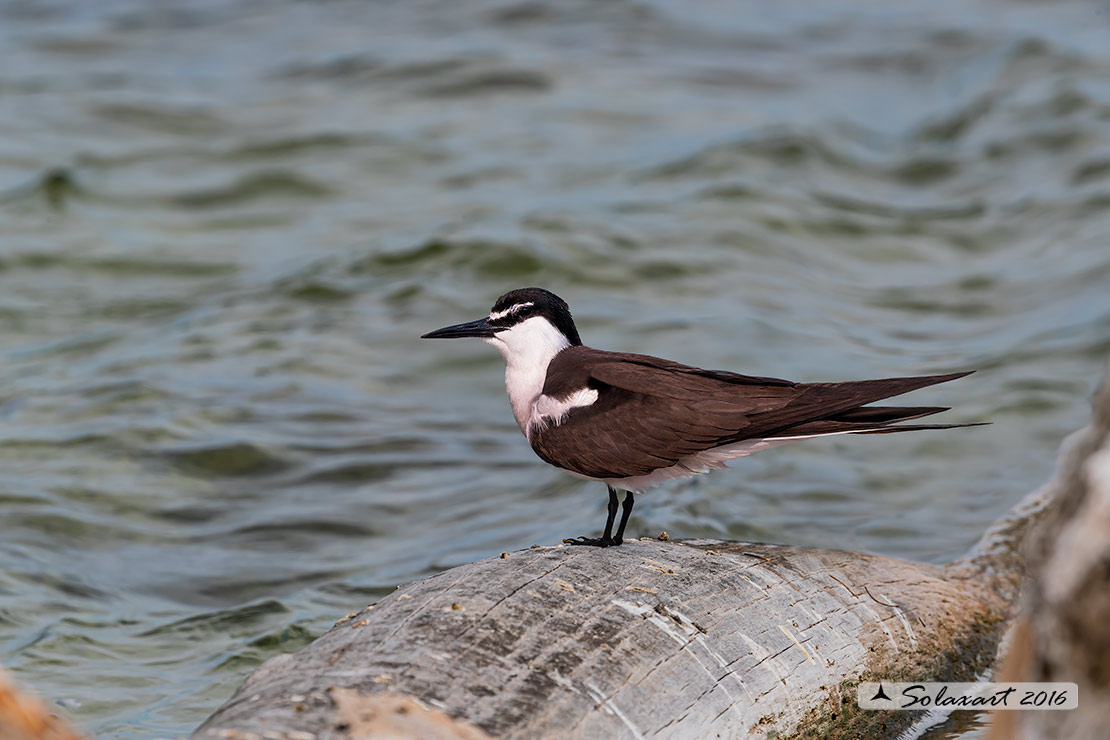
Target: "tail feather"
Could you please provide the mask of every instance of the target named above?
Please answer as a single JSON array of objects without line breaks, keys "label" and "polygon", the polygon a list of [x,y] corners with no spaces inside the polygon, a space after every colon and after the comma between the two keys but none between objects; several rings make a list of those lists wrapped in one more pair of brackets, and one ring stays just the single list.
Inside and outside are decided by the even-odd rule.
[{"label": "tail feather", "polygon": [[967,376],[975,371],[966,371],[942,375],[889,378],[872,380],[808,384],[805,391],[790,405],[800,407],[824,407],[829,410],[821,418],[829,418],[849,410],[853,410],[882,399],[900,395],[929,386],[947,382]]},{"label": "tail feather", "polygon": [[971,423],[945,424],[917,425],[893,425],[865,431],[853,432],[859,434],[880,434],[907,431],[915,431],[945,429],[980,426],[990,424],[990,422],[975,422]]},{"label": "tail feather", "polygon": [[883,423],[882,424],[918,418],[950,410],[950,407],[907,407],[885,406],[862,406],[831,416],[829,420],[847,422]]},{"label": "tail feather", "polygon": [[744,437],[783,437],[796,435],[799,429],[807,428],[822,421],[857,425],[855,429],[839,427],[831,431],[817,433],[862,433],[891,422],[936,413],[943,409],[936,407],[903,407],[909,415],[903,415],[893,407],[866,407],[870,403],[918,389],[964,377],[974,371],[969,371],[942,375],[907,377],[833,383],[814,383],[803,386],[803,392],[786,406],[764,414],[752,414],[752,424],[744,429]]},{"label": "tail feather", "polygon": [[819,420],[794,426],[767,437],[767,439],[790,439],[845,434],[882,434],[909,431],[935,430],[977,426],[987,424],[987,422],[944,424],[925,424],[907,425],[848,422],[832,420]]}]

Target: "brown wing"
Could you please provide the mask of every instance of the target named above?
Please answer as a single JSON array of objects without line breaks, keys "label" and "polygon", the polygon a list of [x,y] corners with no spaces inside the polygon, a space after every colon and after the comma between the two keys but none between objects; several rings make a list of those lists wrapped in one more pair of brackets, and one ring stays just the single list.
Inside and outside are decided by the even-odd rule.
[{"label": "brown wing", "polygon": [[598,390],[598,398],[592,405],[572,410],[563,423],[534,431],[530,439],[534,450],[545,461],[576,473],[601,478],[641,475],[673,464],[700,451],[723,445],[751,424],[751,415],[778,409],[800,394],[802,388],[788,381],[706,370],[642,355],[606,352],[584,347],[571,347],[558,354],[550,365],[543,393],[560,399],[586,386]]},{"label": "brown wing", "polygon": [[[701,369],[648,356],[609,352],[578,346],[565,349],[551,362],[543,393],[561,399],[586,386],[599,392],[594,404],[572,410],[562,423],[533,431],[530,442],[539,457],[558,467],[595,478],[616,478],[647,474],[701,451],[747,439],[789,435],[791,428],[818,420],[863,421],[868,414],[855,409],[877,400],[968,374],[835,383],[796,384],[789,381]],[[904,415],[884,406],[885,422],[932,413],[934,409],[907,409]]]},{"label": "brown wing", "polygon": [[[591,374],[603,372],[609,375],[620,388],[620,377],[638,387],[653,386],[663,377],[669,377],[672,383],[667,386],[682,393],[682,387],[706,389],[716,384],[739,386],[778,388],[795,388],[799,385],[792,381],[776,378],[745,375],[728,371],[708,370],[642,354],[609,352],[580,346],[569,348],[557,357],[564,366],[572,364],[589,367]],[[660,370],[666,373],[651,372]]]},{"label": "brown wing", "polygon": [[675,399],[652,397],[612,388],[600,389],[598,400],[591,406],[574,410],[561,424],[532,430],[530,438],[532,447],[541,458],[557,467],[594,478],[619,478],[646,474],[659,468],[667,467],[702,450],[719,446],[719,440],[736,433],[734,428],[745,423],[742,417],[731,417],[726,421],[710,422],[695,408]]}]

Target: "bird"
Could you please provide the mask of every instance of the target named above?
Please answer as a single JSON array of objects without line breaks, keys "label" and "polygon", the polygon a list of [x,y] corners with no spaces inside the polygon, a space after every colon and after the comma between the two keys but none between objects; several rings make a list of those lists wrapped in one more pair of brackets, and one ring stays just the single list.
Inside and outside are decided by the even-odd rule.
[{"label": "bird", "polygon": [[[975,371],[855,381],[806,383],[700,368],[648,355],[601,350],[583,345],[566,301],[544,288],[533,287],[511,290],[497,299],[488,316],[422,334],[423,339],[476,337],[496,348],[505,359],[505,386],[516,422],[538,458],[573,476],[606,484],[609,496],[603,536],[563,539],[566,544],[599,547],[621,546],[636,496],[665,481],[689,477],[726,467],[724,462],[800,440],[843,434],[874,434],[977,426],[972,424],[897,424],[950,409],[946,407],[875,406],[869,404],[921,388],[958,379]],[[622,509],[619,523],[613,532],[618,506]]]}]

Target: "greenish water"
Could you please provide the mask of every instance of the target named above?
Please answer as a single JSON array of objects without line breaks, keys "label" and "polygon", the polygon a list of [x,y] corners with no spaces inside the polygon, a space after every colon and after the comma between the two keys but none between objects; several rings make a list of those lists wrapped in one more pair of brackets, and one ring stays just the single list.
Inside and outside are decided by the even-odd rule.
[{"label": "greenish water", "polygon": [[604,488],[564,476],[536,460],[515,426],[503,391],[501,358],[482,344],[419,342],[421,332],[481,316],[504,290],[543,285],[570,300],[586,343],[760,375],[829,380],[980,369],[975,376],[907,398],[916,405],[954,405],[945,420],[994,422],[972,430],[817,441],[763,453],[712,476],[670,484],[638,499],[631,532],[738,538],[867,550],[938,563],[960,555],[992,520],[1049,475],[1059,440],[1084,422],[1089,395],[1110,351],[1110,13],[1106,3],[937,2],[867,3],[488,2],[331,3],[103,0],[0,5],[0,360],[0,661],[102,738],[149,738],[185,733],[221,703],[248,672],[269,656],[301,647],[342,615],[410,580],[483,556],[596,531],[604,518]]}]

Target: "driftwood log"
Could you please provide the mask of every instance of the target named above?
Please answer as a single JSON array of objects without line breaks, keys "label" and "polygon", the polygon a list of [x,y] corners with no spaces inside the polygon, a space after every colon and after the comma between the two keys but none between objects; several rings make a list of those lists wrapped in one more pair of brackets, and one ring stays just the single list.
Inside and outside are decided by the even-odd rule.
[{"label": "driftwood log", "polygon": [[1012,646],[999,679],[1014,681],[1074,681],[1079,687],[1079,708],[1066,712],[998,712],[993,719],[991,740],[1101,740],[1110,734],[1110,505],[1110,375],[1097,396],[1092,421],[1086,429],[1076,435],[1061,462],[1048,508],[1026,543],[1027,557],[1031,565],[1022,612],[1013,631]]},{"label": "driftwood log", "polygon": [[968,556],[947,566],[925,565],[869,554],[724,541],[632,541],[618,548],[539,547],[465,565],[399,588],[385,599],[339,621],[333,629],[300,652],[268,660],[193,736],[198,740],[317,740],[382,737],[533,739],[537,738],[890,737],[916,719],[912,712],[862,712],[856,707],[855,686],[864,679],[973,680],[989,671],[1023,578],[1018,544],[1045,506],[1045,492],[1033,495],[992,528]]}]

